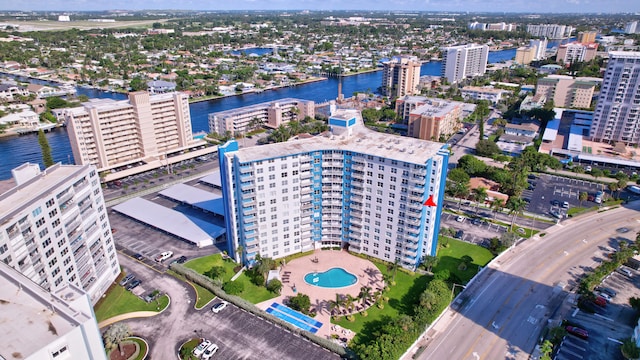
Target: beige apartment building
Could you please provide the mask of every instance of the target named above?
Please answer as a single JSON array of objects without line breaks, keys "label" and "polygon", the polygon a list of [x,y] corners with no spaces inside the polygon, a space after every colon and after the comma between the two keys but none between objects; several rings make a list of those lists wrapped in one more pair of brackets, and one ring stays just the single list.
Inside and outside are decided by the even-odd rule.
[{"label": "beige apartment building", "polygon": [[63,109],[58,115],[64,119],[67,126],[75,162],[77,165],[93,164],[101,171],[142,161],[147,162],[164,158],[167,153],[187,148],[197,142],[193,138],[188,98],[186,94],[176,92],[151,95],[145,91],[129,93],[129,99],[117,101],[112,99],[92,99],[79,107]]},{"label": "beige apartment building", "polygon": [[571,108],[582,108],[586,109],[590,108],[596,84],[595,82],[564,75],[551,75],[539,79],[537,83],[536,95],[543,94],[548,100],[552,99],[556,107]]},{"label": "beige apartment building", "polygon": [[489,101],[494,105],[504,98],[502,96],[510,92],[508,91],[491,87],[466,86],[461,89],[461,96],[466,99],[481,100],[485,100]]},{"label": "beige apartment building", "polygon": [[384,63],[383,66],[382,93],[386,96],[392,98],[396,98],[408,95],[415,95],[418,91],[418,86],[420,79],[420,72],[421,62],[414,56],[395,56],[389,61]]},{"label": "beige apartment building", "polygon": [[586,44],[574,42],[573,43],[565,44],[559,46],[557,54],[556,61],[558,62],[562,61],[563,63],[568,64],[575,62],[587,62],[595,58],[597,51],[598,47],[598,43],[586,43]]},{"label": "beige apartment building", "polygon": [[520,47],[516,50],[515,63],[522,65],[527,65],[531,63],[533,61],[536,54],[536,49],[537,48],[528,46],[529,47]]},{"label": "beige apartment building", "polygon": [[425,140],[433,140],[437,141],[442,135],[449,135],[454,133],[458,130],[463,111],[463,103],[459,102],[415,96],[408,96],[396,101],[396,112],[401,115],[408,128],[407,131],[408,136]]},{"label": "beige apartment building", "polygon": [[579,32],[576,40],[577,40],[578,43],[588,44],[586,43],[595,43],[596,41],[597,32],[595,31],[586,31],[582,32]]},{"label": "beige apartment building", "polygon": [[315,104],[313,101],[290,98],[285,98],[277,100],[209,114],[208,119],[210,132],[216,133],[222,135],[228,132],[235,136],[246,133],[263,125],[274,129],[290,121],[299,121],[308,116],[313,118],[315,115]]}]

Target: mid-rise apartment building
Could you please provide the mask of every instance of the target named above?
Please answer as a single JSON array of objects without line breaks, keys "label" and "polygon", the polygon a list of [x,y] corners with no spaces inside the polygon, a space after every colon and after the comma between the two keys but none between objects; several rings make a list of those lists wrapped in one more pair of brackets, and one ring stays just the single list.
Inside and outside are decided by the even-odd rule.
[{"label": "mid-rise apartment building", "polygon": [[511,23],[507,23],[503,22],[497,23],[487,23],[471,22],[468,27],[472,30],[491,31],[515,31],[518,25]]},{"label": "mid-rise apartment building", "polygon": [[565,108],[590,108],[596,84],[595,82],[587,80],[564,75],[550,75],[546,77],[538,79],[536,89],[536,94],[543,94],[549,100],[553,100],[555,106]]},{"label": "mid-rise apartment building", "polygon": [[167,153],[188,148],[195,143],[192,132],[188,96],[182,93],[168,93],[151,95],[145,91],[129,93],[129,100],[93,99],[84,103],[80,107],[63,109],[59,112],[66,124],[75,161],[77,165],[93,164],[101,171],[141,161],[149,161],[165,157]]},{"label": "mid-rise apartment building", "polygon": [[340,247],[351,252],[369,255],[390,262],[398,261],[404,268],[415,269],[425,255],[434,255],[436,251],[441,211],[449,152],[446,145],[417,139],[375,132],[364,127],[360,113],[352,110],[341,110],[330,117],[331,134],[305,139],[240,149],[234,140],[219,147],[219,158],[226,217],[228,248],[234,258],[245,263],[251,263],[257,255],[276,258],[324,247]]},{"label": "mid-rise apartment building", "polygon": [[210,132],[223,135],[228,132],[233,135],[240,135],[255,129],[263,125],[272,128],[276,128],[291,121],[299,121],[308,116],[313,118],[315,115],[315,105],[313,101],[290,98],[285,98],[277,100],[209,114],[208,119]]},{"label": "mid-rise apartment building", "polygon": [[598,47],[598,43],[590,43],[586,44],[574,42],[567,44],[563,44],[558,47],[558,50],[556,60],[558,62],[562,61],[566,64],[577,62],[586,62],[592,60],[596,55]]},{"label": "mid-rise apartment building", "polygon": [[609,53],[609,58],[590,130],[590,140],[605,142],[622,142],[628,145],[640,145],[640,82],[639,78],[640,72],[640,52],[633,52],[613,51]]},{"label": "mid-rise apartment building", "polygon": [[0,350],[0,359],[18,359],[33,360],[50,359],[54,360],[69,359],[82,359],[103,360],[107,359],[99,328],[93,313],[91,298],[83,290],[71,284],[67,284],[54,291],[47,291],[22,274],[3,263],[0,263],[0,287],[2,291],[2,314],[3,319],[0,323],[0,333],[2,333],[2,346]]},{"label": "mid-rise apartment building", "polygon": [[637,33],[638,27],[638,21],[631,21],[625,25],[625,30],[623,31],[627,34],[633,34]]},{"label": "mid-rise apartment building", "polygon": [[463,103],[441,99],[427,98],[424,104],[421,105],[410,112],[407,124],[407,136],[425,140],[438,141],[443,137],[454,134],[459,129],[462,118]]},{"label": "mid-rise apartment building", "polygon": [[595,43],[596,41],[597,32],[595,31],[585,31],[583,32],[579,32],[576,39],[578,43],[588,44],[589,43]]},{"label": "mid-rise apartment building", "polygon": [[527,65],[531,63],[534,59],[535,53],[536,53],[536,49],[537,48],[528,46],[526,47],[521,47],[517,48],[515,57],[514,62],[521,65]]},{"label": "mid-rise apartment building", "polygon": [[449,83],[456,83],[463,79],[478,76],[485,74],[488,59],[489,47],[486,45],[469,44],[457,46],[447,47],[442,49],[442,65],[441,76],[447,78]]},{"label": "mid-rise apartment building", "polygon": [[421,63],[416,56],[395,56],[391,59],[383,64],[382,92],[386,97],[395,98],[407,95],[413,95],[417,93],[420,79],[420,71]]},{"label": "mid-rise apartment building", "polygon": [[68,283],[76,285],[88,293],[93,303],[98,301],[120,272],[117,256],[97,170],[91,165],[78,166],[56,164],[41,172],[38,165],[26,163],[12,171],[16,186],[0,195],[0,244],[0,260],[14,268],[45,289],[55,291]]},{"label": "mid-rise apartment building", "polygon": [[551,39],[561,39],[566,38],[570,36],[574,29],[570,26],[554,24],[529,24],[526,31],[535,37],[545,37]]},{"label": "mid-rise apartment building", "polygon": [[508,91],[491,87],[466,86],[461,89],[461,96],[466,99],[481,100],[485,100],[490,102],[495,105],[502,99],[504,94],[508,93]]}]

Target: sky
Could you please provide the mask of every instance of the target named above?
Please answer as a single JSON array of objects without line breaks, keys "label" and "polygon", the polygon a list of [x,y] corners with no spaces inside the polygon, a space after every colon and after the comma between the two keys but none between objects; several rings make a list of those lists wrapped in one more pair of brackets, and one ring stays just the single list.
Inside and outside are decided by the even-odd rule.
[{"label": "sky", "polygon": [[236,0],[232,1],[220,0],[69,0],[0,0],[0,10],[82,11],[125,10],[175,9],[180,10],[364,10],[395,10],[424,11],[514,12],[537,13],[640,13],[640,0],[347,0]]}]

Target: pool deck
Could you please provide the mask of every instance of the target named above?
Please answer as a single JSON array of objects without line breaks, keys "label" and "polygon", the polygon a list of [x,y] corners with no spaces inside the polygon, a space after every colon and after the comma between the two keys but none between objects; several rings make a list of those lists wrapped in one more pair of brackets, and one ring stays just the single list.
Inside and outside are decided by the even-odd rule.
[{"label": "pool deck", "polygon": [[[283,282],[283,287],[280,296],[257,304],[260,309],[265,310],[274,302],[283,304],[285,299],[301,293],[308,295],[311,300],[311,308],[318,310],[315,319],[323,324],[315,335],[327,338],[332,334],[337,334],[342,338],[352,339],[355,334],[338,326],[331,324],[331,318],[328,307],[328,301],[336,299],[336,294],[349,295],[357,297],[362,286],[370,286],[373,292],[383,287],[383,276],[372,262],[352,255],[345,251],[339,250],[316,250],[313,254],[293,260],[280,268],[280,277]],[[358,280],[355,284],[342,288],[323,288],[307,284],[304,279],[305,274],[312,272],[323,272],[334,267],[339,267],[356,276]],[[295,284],[297,292],[292,291]],[[317,262],[313,261],[317,258]]]}]

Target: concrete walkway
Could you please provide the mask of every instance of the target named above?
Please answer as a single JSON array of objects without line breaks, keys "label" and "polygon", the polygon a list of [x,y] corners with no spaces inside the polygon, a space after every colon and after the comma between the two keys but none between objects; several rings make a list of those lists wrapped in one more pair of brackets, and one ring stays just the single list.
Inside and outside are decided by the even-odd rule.
[{"label": "concrete walkway", "polygon": [[137,312],[132,312],[115,316],[111,318],[104,320],[98,324],[99,328],[103,328],[113,324],[117,322],[129,319],[139,318],[143,318],[152,317],[161,313],[162,312],[144,311],[139,311]]}]

